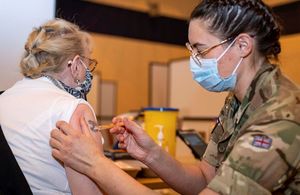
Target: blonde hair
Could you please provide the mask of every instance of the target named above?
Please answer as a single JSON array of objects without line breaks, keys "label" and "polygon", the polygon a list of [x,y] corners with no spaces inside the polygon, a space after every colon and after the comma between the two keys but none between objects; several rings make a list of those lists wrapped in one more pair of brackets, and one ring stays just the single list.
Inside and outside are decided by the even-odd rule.
[{"label": "blonde hair", "polygon": [[73,24],[62,19],[58,19],[51,20],[46,23],[38,28],[34,29],[30,34],[25,45],[25,52],[23,57],[20,63],[21,71],[24,76],[32,78],[36,78],[40,77],[45,73],[49,73],[53,72],[56,73],[61,71],[68,60],[71,60],[74,56],[79,55],[85,55],[91,52],[90,39],[89,35],[85,32],[81,31],[77,25]]}]

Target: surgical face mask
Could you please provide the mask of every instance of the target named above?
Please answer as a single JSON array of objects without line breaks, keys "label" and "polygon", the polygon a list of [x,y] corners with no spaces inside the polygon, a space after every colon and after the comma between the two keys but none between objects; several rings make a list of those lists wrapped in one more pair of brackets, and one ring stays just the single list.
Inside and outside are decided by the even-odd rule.
[{"label": "surgical face mask", "polygon": [[82,82],[77,81],[78,86],[74,88],[68,86],[61,82],[61,83],[66,91],[77,98],[87,99],[86,98],[86,96],[90,90],[91,89],[93,76],[91,72],[86,66],[83,62],[82,62],[86,70],[85,76],[85,80]]},{"label": "surgical face mask", "polygon": [[[235,87],[237,78],[236,71],[241,63],[243,59],[242,57],[240,60],[233,71],[232,74],[225,78],[223,78],[219,75],[218,70],[218,62],[225,54],[233,44],[234,43],[236,39],[233,40],[233,41],[218,58],[204,59],[200,59],[194,56],[190,56],[190,69],[193,74],[193,79],[203,87],[209,91],[217,92],[228,91],[232,91]],[[199,62],[200,64],[196,63]]]},{"label": "surgical face mask", "polygon": [[86,95],[90,90],[91,89],[93,76],[91,72],[87,67],[86,69],[86,73],[85,75],[86,79],[82,82],[78,82],[78,86],[75,89],[80,91]]}]

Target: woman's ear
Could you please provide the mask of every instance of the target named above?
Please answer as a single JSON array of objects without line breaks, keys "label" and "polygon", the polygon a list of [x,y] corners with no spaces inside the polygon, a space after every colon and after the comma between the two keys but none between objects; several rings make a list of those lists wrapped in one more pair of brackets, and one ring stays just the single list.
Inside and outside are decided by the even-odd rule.
[{"label": "woman's ear", "polygon": [[80,56],[78,55],[76,55],[73,59],[73,60],[68,61],[68,67],[69,65],[71,70],[71,74],[72,74],[74,78],[77,78],[79,74],[80,65],[80,61],[79,60]]},{"label": "woman's ear", "polygon": [[240,57],[244,58],[248,56],[253,50],[254,44],[254,39],[249,35],[245,33],[243,33],[238,36],[240,37],[238,37],[236,42],[240,53]]}]

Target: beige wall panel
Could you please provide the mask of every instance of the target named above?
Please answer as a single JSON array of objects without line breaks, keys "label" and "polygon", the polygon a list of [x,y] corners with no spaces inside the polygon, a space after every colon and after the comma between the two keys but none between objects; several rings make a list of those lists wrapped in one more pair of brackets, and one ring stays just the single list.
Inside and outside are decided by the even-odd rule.
[{"label": "beige wall panel", "polygon": [[300,38],[300,34],[296,34],[292,35],[284,36],[281,39],[282,51],[280,55],[280,59],[282,71],[290,78],[298,84],[300,84]]},{"label": "beige wall panel", "polygon": [[[187,57],[189,55],[184,47],[179,46],[138,40],[97,34],[93,34],[94,50],[93,57],[97,58],[99,62],[99,66],[96,69],[102,72],[103,78],[101,79],[114,80],[118,83],[117,114],[123,113],[133,109],[138,109],[148,104],[148,74],[150,62],[159,62],[166,63],[170,60],[183,57]],[[285,36],[281,37],[282,51],[280,55],[281,67],[284,73],[298,84],[300,84],[300,57],[299,53],[300,49],[300,34]]]},{"label": "beige wall panel", "polygon": [[93,57],[99,61],[99,65],[96,70],[101,72],[102,79],[107,80],[113,80],[117,82],[118,89],[117,94],[117,114],[147,106],[148,102],[148,74],[150,62],[159,62],[166,63],[170,60],[182,57],[186,57],[189,55],[184,46],[179,46],[132,39],[98,34],[92,34],[94,45]]}]

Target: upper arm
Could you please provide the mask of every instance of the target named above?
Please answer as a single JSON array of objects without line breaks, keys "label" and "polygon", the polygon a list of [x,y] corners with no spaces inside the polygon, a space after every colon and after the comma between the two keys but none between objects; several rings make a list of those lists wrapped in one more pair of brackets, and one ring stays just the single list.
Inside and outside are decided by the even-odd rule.
[{"label": "upper arm", "polygon": [[254,125],[247,129],[247,132],[237,140],[231,152],[228,157],[220,168],[217,175],[209,185],[210,188],[218,192],[222,192],[224,194],[228,194],[236,192],[243,194],[250,194],[254,190],[258,190],[263,194],[269,194],[282,184],[279,181],[284,179],[289,169],[288,164],[293,165],[298,164],[300,141],[300,136],[299,125],[293,122],[287,121],[278,121],[260,125]]},{"label": "upper arm", "polygon": [[[79,104],[72,115],[70,121],[70,125],[75,129],[81,130],[80,121],[80,117],[82,117],[83,116],[88,124],[89,124],[88,121],[92,121],[96,123],[97,125],[97,120],[95,117],[94,113],[91,109],[87,104]],[[91,133],[97,141],[101,141],[101,133],[99,132],[95,132],[91,131]]]},{"label": "upper arm", "polygon": [[[94,194],[101,193],[100,189],[99,189],[95,183],[86,176],[76,171],[69,167],[65,167],[67,176],[68,178],[70,189],[71,187],[72,194]],[[70,120],[70,125],[75,129],[80,131],[81,129],[80,123],[79,120],[83,115],[87,122],[88,121],[91,120],[95,122],[96,122],[96,119],[93,112],[89,106],[85,104],[79,104],[75,110]],[[102,140],[100,139],[101,137],[100,132],[92,132],[92,134],[98,141]]]}]

